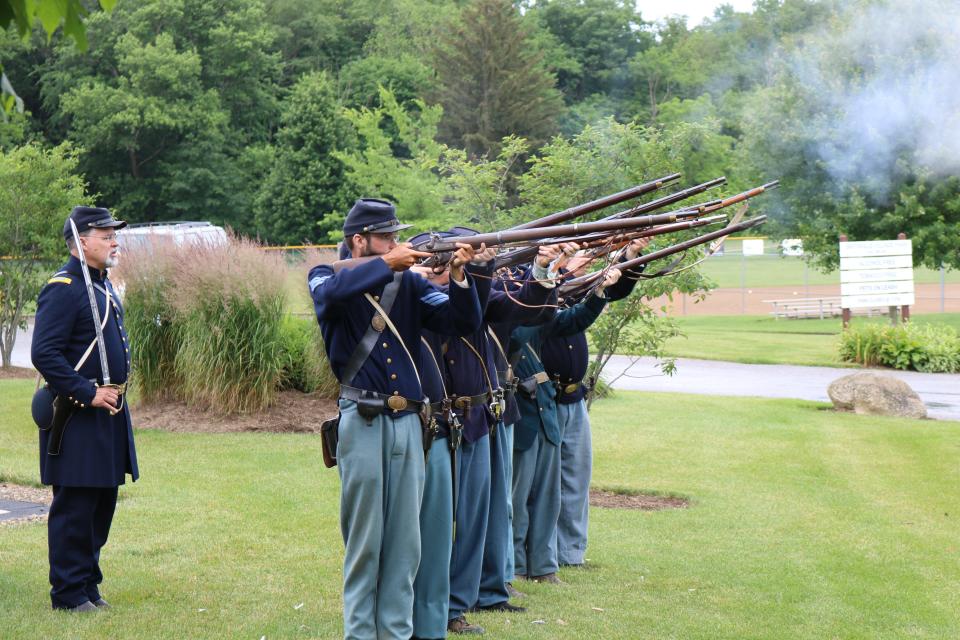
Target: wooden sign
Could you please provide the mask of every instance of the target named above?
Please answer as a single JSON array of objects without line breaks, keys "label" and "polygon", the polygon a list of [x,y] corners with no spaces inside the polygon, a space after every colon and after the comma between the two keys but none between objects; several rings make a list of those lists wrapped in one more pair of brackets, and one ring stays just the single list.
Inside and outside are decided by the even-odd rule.
[{"label": "wooden sign", "polygon": [[907,239],[858,242],[843,242],[839,243],[841,280],[841,307],[846,308],[914,305],[915,301],[912,260],[912,241]]}]

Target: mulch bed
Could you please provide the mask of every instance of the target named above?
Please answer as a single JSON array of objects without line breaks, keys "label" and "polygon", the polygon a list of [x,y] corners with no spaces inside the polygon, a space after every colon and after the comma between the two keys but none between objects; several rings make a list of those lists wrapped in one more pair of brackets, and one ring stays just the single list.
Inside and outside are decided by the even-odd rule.
[{"label": "mulch bed", "polygon": [[616,493],[611,491],[590,489],[590,506],[595,507],[617,509],[634,509],[648,511],[652,511],[668,509],[682,509],[689,507],[689,499],[678,497],[647,494],[632,494]]},{"label": "mulch bed", "polygon": [[8,367],[4,367],[0,366],[0,379],[16,379],[35,378],[37,374],[36,370],[29,368],[12,366]]},{"label": "mulch bed", "polygon": [[337,414],[336,401],[313,394],[306,394],[296,391],[281,392],[275,405],[260,413],[242,415],[222,416],[191,408],[182,402],[166,402],[134,406],[131,413],[134,426],[140,429],[156,429],[175,432],[227,433],[242,432],[317,433],[324,420]]}]

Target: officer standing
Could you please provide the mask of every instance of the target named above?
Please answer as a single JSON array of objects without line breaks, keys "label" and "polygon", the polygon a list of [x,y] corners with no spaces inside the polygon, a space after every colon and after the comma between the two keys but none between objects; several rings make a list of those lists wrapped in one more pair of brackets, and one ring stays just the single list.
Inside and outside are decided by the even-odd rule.
[{"label": "officer standing", "polygon": [[353,257],[369,259],[338,271],[329,265],[314,266],[307,279],[331,368],[341,383],[339,437],[336,454],[341,481],[341,528],[345,546],[344,573],[344,638],[349,639],[410,638],[413,632],[413,585],[421,554],[419,515],[425,476],[421,415],[428,414],[417,365],[421,330],[425,327],[442,334],[465,335],[479,327],[481,311],[475,287],[462,268],[475,256],[471,246],[460,244],[452,259],[449,295],[408,270],[418,259],[431,255],[414,249],[408,244],[396,244],[396,233],[410,226],[399,224],[393,204],[382,200],[359,199],[346,217],[343,229],[345,241]]},{"label": "officer standing", "polygon": [[[108,538],[120,486],[128,473],[135,481],[139,476],[130,416],[124,396],[131,359],[121,303],[107,276],[107,269],[117,264],[116,231],[127,224],[113,218],[107,208],[75,207],[66,221],[63,233],[72,257],[48,282],[39,294],[31,352],[32,361],[57,399],[52,422],[41,420],[40,443],[40,481],[53,487],[53,499],[48,518],[48,540],[52,607],[84,613],[108,606],[98,588],[103,578],[99,564],[101,550]],[[102,342],[98,339],[93,310],[94,303],[101,324]],[[79,236],[79,247],[72,231],[71,220]],[[80,256],[86,257],[87,280]]]}]

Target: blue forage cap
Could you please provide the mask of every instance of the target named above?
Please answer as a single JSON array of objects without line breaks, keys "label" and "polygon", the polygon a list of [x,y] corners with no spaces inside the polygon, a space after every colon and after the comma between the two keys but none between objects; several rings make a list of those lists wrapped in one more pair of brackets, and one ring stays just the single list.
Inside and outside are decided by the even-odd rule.
[{"label": "blue forage cap", "polygon": [[343,226],[344,237],[349,237],[355,234],[370,233],[388,233],[400,231],[412,227],[408,224],[400,224],[396,216],[396,210],[394,205],[388,201],[372,198],[363,198],[357,200],[348,213]]},{"label": "blue forage cap", "polygon": [[78,233],[82,233],[90,229],[103,228],[108,228],[119,229],[124,227],[128,224],[124,221],[114,219],[108,209],[97,207],[75,206],[65,221],[63,231],[63,235],[65,239],[69,239],[72,235],[70,220],[73,220],[77,228]]}]

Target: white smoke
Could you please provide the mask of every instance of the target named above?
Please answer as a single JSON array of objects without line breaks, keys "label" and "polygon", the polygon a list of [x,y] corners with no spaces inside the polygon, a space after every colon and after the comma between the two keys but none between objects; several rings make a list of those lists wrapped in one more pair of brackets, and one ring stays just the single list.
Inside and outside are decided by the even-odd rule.
[{"label": "white smoke", "polygon": [[791,53],[791,73],[806,94],[819,102],[819,115],[807,123],[812,138],[818,140],[817,152],[831,175],[841,183],[858,183],[881,196],[899,174],[915,171],[940,176],[960,173],[960,3],[955,0],[897,0],[887,4],[864,7],[864,3],[850,4],[827,29],[807,39]]}]

